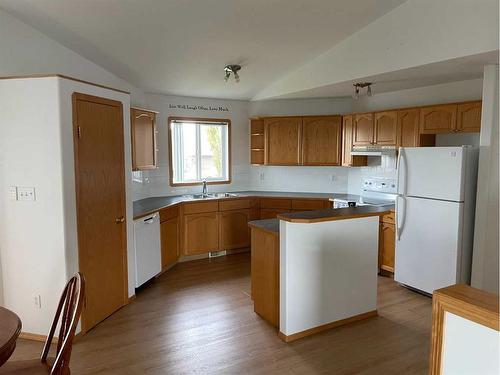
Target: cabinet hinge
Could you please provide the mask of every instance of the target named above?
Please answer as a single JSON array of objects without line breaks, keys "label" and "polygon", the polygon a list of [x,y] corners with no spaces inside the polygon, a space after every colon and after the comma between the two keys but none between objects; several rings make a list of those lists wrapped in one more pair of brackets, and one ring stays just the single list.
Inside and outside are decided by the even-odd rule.
[{"label": "cabinet hinge", "polygon": [[80,138],[81,138],[82,135],[81,128],[80,126],[77,126],[77,137]]}]

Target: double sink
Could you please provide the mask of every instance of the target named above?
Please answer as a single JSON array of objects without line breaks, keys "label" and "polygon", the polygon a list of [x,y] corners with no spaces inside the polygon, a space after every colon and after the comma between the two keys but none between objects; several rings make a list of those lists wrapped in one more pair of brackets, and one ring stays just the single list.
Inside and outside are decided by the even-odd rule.
[{"label": "double sink", "polygon": [[186,197],[190,197],[193,199],[213,199],[228,198],[232,198],[237,197],[240,195],[233,193],[209,193],[205,194],[198,194],[186,195]]}]

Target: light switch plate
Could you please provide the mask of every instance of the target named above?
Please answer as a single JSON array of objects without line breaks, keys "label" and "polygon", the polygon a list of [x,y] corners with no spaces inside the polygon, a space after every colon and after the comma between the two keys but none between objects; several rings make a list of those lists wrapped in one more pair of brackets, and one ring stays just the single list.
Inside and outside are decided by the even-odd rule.
[{"label": "light switch plate", "polygon": [[33,187],[18,187],[17,192],[18,200],[21,201],[34,201],[36,200],[35,193],[35,188]]},{"label": "light switch plate", "polygon": [[17,191],[17,187],[15,186],[9,186],[9,191],[8,189],[9,196],[9,200],[12,201],[16,201],[18,200]]}]

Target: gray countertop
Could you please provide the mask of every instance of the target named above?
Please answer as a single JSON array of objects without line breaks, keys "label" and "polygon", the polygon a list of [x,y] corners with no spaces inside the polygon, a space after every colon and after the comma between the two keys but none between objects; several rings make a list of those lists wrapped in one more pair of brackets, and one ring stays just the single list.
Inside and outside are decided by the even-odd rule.
[{"label": "gray countertop", "polygon": [[[139,200],[133,202],[133,219],[141,217],[167,207],[180,203],[192,201],[205,201],[211,199],[232,199],[230,198],[205,198],[195,199],[191,196],[187,195],[179,195],[173,196],[152,197]],[[335,198],[353,200],[358,200],[359,196],[342,193],[320,193],[298,192],[257,191],[237,191],[233,192],[230,192],[238,195],[238,197],[272,197],[295,198],[316,198],[331,199]]]}]

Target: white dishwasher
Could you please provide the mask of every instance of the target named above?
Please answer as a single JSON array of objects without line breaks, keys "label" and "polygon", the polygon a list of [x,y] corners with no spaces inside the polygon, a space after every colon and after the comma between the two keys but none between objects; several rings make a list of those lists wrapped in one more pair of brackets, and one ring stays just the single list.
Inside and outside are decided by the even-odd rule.
[{"label": "white dishwasher", "polygon": [[136,220],[134,220],[134,225],[135,241],[134,245],[135,251],[136,288],[140,286],[161,272],[161,251],[160,228],[160,221],[158,212]]}]

